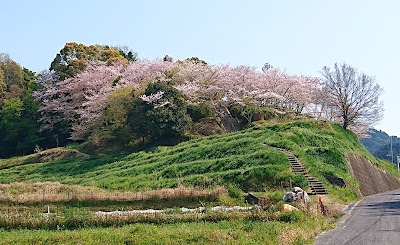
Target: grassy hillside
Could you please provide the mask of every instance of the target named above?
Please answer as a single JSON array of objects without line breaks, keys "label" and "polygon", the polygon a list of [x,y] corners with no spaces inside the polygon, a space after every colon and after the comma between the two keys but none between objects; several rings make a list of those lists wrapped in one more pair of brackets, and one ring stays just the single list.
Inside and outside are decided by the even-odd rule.
[{"label": "grassy hillside", "polygon": [[[389,163],[375,158],[361,145],[356,135],[336,125],[324,121],[298,120],[281,123],[260,122],[247,130],[224,135],[200,138],[179,144],[173,147],[158,147],[130,154],[110,155],[102,157],[95,157],[80,153],[77,149],[58,148],[27,156],[0,160],[0,244],[15,244],[59,242],[64,244],[73,243],[96,244],[112,243],[121,244],[153,244],[193,243],[212,244],[216,243],[241,244],[269,243],[274,244],[297,244],[310,243],[315,235],[333,225],[344,205],[333,204],[331,199],[344,203],[350,203],[358,198],[354,190],[360,183],[349,174],[345,156],[346,151],[364,156],[378,166],[399,177],[396,167]],[[310,174],[322,181],[330,195],[323,199],[330,213],[322,215],[313,202],[309,205],[295,204],[300,210],[288,213],[279,211],[283,202],[280,187],[282,182],[287,189],[291,180],[294,185],[308,187],[302,175],[296,175],[290,171],[290,164],[285,154],[267,145],[286,149],[293,153],[306,167]],[[255,191],[265,198],[260,207],[250,211],[218,212],[210,209],[200,212],[183,213],[179,207],[202,207],[245,205],[243,191]],[[96,211],[134,210],[151,208],[165,211],[157,214],[95,215]],[[325,178],[326,174],[342,178],[353,187],[343,188],[329,183]]]},{"label": "grassy hillside", "polygon": [[32,163],[30,159],[17,159],[13,162],[3,161],[0,165],[0,178],[3,183],[18,181],[59,181],[66,184],[95,185],[102,188],[115,189],[142,190],[169,187],[175,187],[180,184],[203,186],[224,183],[237,183],[246,189],[255,189],[262,190],[262,186],[275,186],[282,180],[288,181],[290,177],[295,177],[289,170],[290,166],[288,161],[282,153],[262,146],[262,141],[265,137],[263,130],[257,129],[252,129],[238,133],[204,138],[183,143],[173,147],[159,147],[125,156],[92,157],[92,158],[83,157],[72,160],[64,160],[52,162]]},{"label": "grassy hillside", "polygon": [[[311,174],[321,180],[336,200],[347,203],[356,199],[356,194],[350,189],[358,188],[359,182],[349,174],[345,153],[353,153],[364,157],[369,160],[375,165],[387,171],[396,177],[400,177],[396,168],[391,164],[386,161],[374,158],[360,143],[356,135],[352,132],[344,129],[336,124],[332,124],[322,121],[293,121],[284,123],[270,125],[265,127],[275,132],[273,136],[266,139],[266,143],[279,147],[287,149],[295,154],[305,165]],[[325,174],[342,178],[353,188],[342,188],[338,186],[330,184],[324,177]]]},{"label": "grassy hillside", "polygon": [[297,176],[290,172],[290,165],[285,155],[277,150],[266,147],[265,144],[288,149],[292,152],[303,162],[310,173],[322,181],[333,195],[343,201],[348,202],[356,198],[355,193],[348,188],[343,188],[332,185],[324,178],[323,174],[328,174],[342,178],[355,187],[359,184],[348,172],[345,156],[346,151],[362,155],[373,161],[378,166],[384,168],[396,176],[400,177],[393,165],[376,159],[370,155],[351,131],[344,130],[339,126],[322,121],[300,120],[268,125],[264,122],[244,131],[218,136],[206,137],[185,142],[173,147],[158,147],[128,155],[117,155],[102,157],[90,157],[83,155],[70,159],[45,162],[36,157],[23,157],[4,160],[0,160],[0,183],[9,183],[17,181],[28,182],[51,181],[58,181],[64,184],[75,184],[93,186],[108,189],[118,189],[140,191],[161,188],[172,188],[182,184],[186,186],[199,186],[206,187],[214,185],[223,185],[236,186],[245,191],[279,190],[281,181],[288,185],[290,178],[296,185],[303,186],[303,176]]}]

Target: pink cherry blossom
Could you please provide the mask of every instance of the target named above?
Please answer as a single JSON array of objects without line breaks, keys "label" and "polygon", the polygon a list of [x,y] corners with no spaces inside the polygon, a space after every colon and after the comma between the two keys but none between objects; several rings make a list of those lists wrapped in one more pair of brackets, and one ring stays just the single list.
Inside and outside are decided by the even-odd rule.
[{"label": "pink cherry blossom", "polygon": [[118,88],[131,87],[142,93],[141,100],[158,107],[167,105],[157,101],[162,98],[162,93],[146,96],[142,94],[148,83],[158,80],[174,81],[174,87],[184,93],[189,99],[188,103],[205,103],[214,108],[220,118],[229,113],[227,106],[231,103],[245,104],[250,102],[258,106],[270,106],[275,108],[292,110],[300,113],[304,111],[308,112],[318,108],[315,94],[320,93],[318,79],[312,77],[291,75],[277,68],[264,69],[260,71],[250,66],[240,66],[232,67],[228,64],[220,65],[208,65],[186,61],[165,62],[160,59],[150,61],[141,61],[126,63],[116,63],[111,65],[101,62],[90,64],[84,72],[63,81],[46,83],[44,80],[40,82],[45,85],[43,90],[36,94],[36,98],[42,102],[40,109],[43,129],[52,128],[57,122],[72,126],[72,140],[84,139],[95,129],[101,128],[106,98]]}]

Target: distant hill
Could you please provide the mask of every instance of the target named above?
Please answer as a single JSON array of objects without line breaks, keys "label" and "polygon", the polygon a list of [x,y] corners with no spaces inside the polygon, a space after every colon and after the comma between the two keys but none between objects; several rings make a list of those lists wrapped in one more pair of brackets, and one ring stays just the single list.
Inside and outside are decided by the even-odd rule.
[{"label": "distant hill", "polygon": [[[374,155],[379,158],[382,159],[388,160],[390,163],[392,160],[391,146],[390,143],[383,146],[379,149],[376,151]],[[393,153],[393,163],[396,164],[397,164],[397,156],[400,155],[400,143],[393,143],[392,147]]]},{"label": "distant hill", "polygon": [[[368,133],[370,137],[366,138],[360,140],[361,142],[367,149],[373,155],[382,159],[386,159],[389,160],[386,158],[382,158],[382,153],[379,154],[379,156],[375,154],[381,149],[381,148],[386,146],[389,145],[389,151],[390,149],[390,137],[386,132],[379,130],[373,129],[369,129]],[[392,136],[393,144],[398,143],[400,143],[400,139],[396,136]]]}]

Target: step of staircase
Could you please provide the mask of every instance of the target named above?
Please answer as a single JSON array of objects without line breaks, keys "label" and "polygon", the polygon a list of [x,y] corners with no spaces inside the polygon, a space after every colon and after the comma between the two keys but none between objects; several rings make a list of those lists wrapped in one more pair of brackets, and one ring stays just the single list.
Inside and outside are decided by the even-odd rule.
[{"label": "step of staircase", "polygon": [[313,183],[322,183],[318,180],[316,180],[312,178],[308,178],[308,182]]},{"label": "step of staircase", "polygon": [[309,186],[315,189],[320,188],[324,188],[322,184],[310,184]]}]

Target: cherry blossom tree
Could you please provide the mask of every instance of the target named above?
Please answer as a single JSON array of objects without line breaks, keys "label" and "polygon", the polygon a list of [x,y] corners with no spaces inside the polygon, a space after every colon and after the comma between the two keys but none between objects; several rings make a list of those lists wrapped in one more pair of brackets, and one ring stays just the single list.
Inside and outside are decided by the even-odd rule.
[{"label": "cherry blossom tree", "polygon": [[[181,79],[183,82],[176,86],[195,101],[207,101],[215,107],[231,103],[246,104],[246,102],[256,104],[259,106],[271,106],[282,109],[289,109],[301,113],[305,107],[309,106],[313,101],[313,91],[318,87],[318,80],[311,77],[289,75],[277,68],[264,69],[262,72],[258,72],[255,68],[246,66],[230,67],[227,65],[201,67],[197,67],[193,64],[186,70],[181,70],[179,74],[185,79]],[[226,106],[221,107],[226,109]]]},{"label": "cherry blossom tree", "polygon": [[153,62],[146,61],[142,62],[132,62],[127,65],[123,63],[115,63],[109,66],[104,62],[97,62],[88,66],[85,71],[71,78],[51,84],[39,93],[36,94],[37,100],[41,101],[42,105],[39,110],[41,114],[40,120],[43,124],[42,129],[51,129],[54,125],[58,123],[70,125],[72,132],[71,139],[76,140],[85,139],[92,128],[98,128],[102,120],[102,113],[104,109],[107,96],[112,92],[119,88],[126,87],[139,88],[154,77],[161,76],[171,65],[167,62],[162,62],[157,60]]},{"label": "cherry blossom tree", "polygon": [[356,131],[360,131],[359,129],[370,127],[381,120],[383,112],[383,104],[379,96],[384,92],[374,78],[358,71],[354,68],[344,63],[342,64],[335,64],[333,68],[324,67],[322,71],[323,79],[323,88],[325,92],[323,99],[327,106],[329,106],[334,114],[335,118],[345,129],[350,128]]},{"label": "cherry blossom tree", "polygon": [[[187,103],[197,104],[204,103],[215,110],[217,117],[222,118],[230,113],[228,106],[233,103],[243,106],[252,105],[259,107],[265,106],[274,107],[281,110],[290,110],[299,113],[314,103],[312,95],[318,86],[318,80],[311,77],[291,75],[277,68],[270,68],[259,71],[254,67],[247,66],[209,65],[204,62],[196,62],[192,60],[178,61],[165,61],[159,59],[151,61],[142,61],[108,64],[103,62],[90,63],[83,72],[63,81],[54,82],[52,76],[43,76],[41,82],[43,90],[35,96],[43,103],[40,109],[43,128],[49,128],[58,123],[70,125],[73,140],[84,139],[95,129],[100,129],[103,121],[103,113],[107,97],[118,88],[130,87],[136,90],[142,100],[154,106],[160,107],[168,105],[156,102],[163,96],[161,92],[157,94],[143,95],[148,84],[156,80],[168,82],[188,97]],[[247,115],[251,122],[252,114]]]}]

